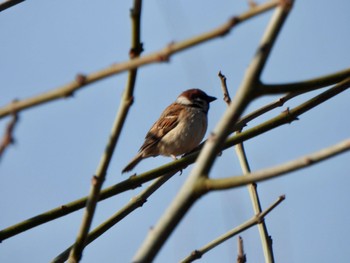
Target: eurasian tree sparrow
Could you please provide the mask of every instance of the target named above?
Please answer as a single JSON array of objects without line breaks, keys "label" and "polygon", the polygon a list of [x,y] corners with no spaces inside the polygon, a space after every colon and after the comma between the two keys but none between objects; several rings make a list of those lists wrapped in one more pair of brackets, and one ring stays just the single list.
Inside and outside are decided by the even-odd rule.
[{"label": "eurasian tree sparrow", "polygon": [[141,147],[138,153],[122,171],[124,173],[131,170],[143,159],[150,157],[154,157],[159,155],[170,156],[176,159],[176,156],[189,152],[195,148],[202,140],[207,129],[208,120],[207,119],[207,115],[209,108],[209,103],[217,99],[208,95],[200,89],[191,89],[183,92],[177,97],[176,101],[168,106],[146,135],[145,141]]},{"label": "eurasian tree sparrow", "polygon": [[168,106],[163,112],[158,120],[153,125],[147,134],[145,140],[138,153],[122,171],[122,173],[130,171],[143,159],[160,155],[166,156],[170,156],[176,159],[176,156],[189,152],[199,145],[205,134],[207,129],[207,115],[209,108],[209,104],[217,98],[209,96],[206,93],[199,89],[190,89],[180,94],[174,103]]}]

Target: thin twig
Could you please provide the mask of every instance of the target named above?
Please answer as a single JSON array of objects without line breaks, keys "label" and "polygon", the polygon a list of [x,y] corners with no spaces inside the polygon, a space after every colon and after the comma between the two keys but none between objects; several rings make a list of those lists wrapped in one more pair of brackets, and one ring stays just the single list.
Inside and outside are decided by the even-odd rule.
[{"label": "thin twig", "polygon": [[[93,177],[90,192],[86,204],[86,208],[83,216],[81,225],[75,243],[71,249],[68,261],[71,263],[76,263],[80,261],[82,254],[87,242],[88,235],[99,197],[103,182],[104,182],[111,159],[127,115],[133,99],[133,94],[137,73],[137,67],[129,71],[128,81],[126,85],[119,109],[114,122],[110,136],[109,136],[106,148],[101,158],[95,174]],[[132,36],[130,56],[132,60],[137,59],[142,51],[142,45],[140,41],[140,18],[141,14],[142,0],[134,0],[134,5],[131,12],[132,28]]]},{"label": "thin twig", "polygon": [[326,87],[337,83],[345,79],[350,77],[350,68],[348,68],[343,70],[330,74],[311,79],[292,83],[282,84],[284,83],[274,84],[261,84],[259,87],[260,92],[263,94],[277,94],[291,92],[307,92]]},{"label": "thin twig", "polygon": [[17,113],[13,113],[12,116],[11,120],[10,120],[5,129],[5,131],[1,142],[0,143],[0,161],[5,151],[8,147],[10,145],[14,143],[14,130],[19,118]]},{"label": "thin twig", "polygon": [[[231,137],[227,139],[221,151],[227,149],[241,142],[248,140],[282,125],[288,124],[297,119],[302,114],[343,92],[349,88],[350,84],[350,78],[349,78],[320,94],[292,109],[281,113],[277,116]],[[197,151],[177,160],[148,171],[136,176],[132,176],[128,179],[107,188],[101,191],[99,199],[101,201],[126,191],[140,186],[144,183],[154,179],[168,172],[174,171],[178,171],[191,164],[195,161],[198,156],[200,148]],[[83,197],[72,202],[65,204],[53,209],[6,228],[0,231],[0,241],[2,241],[30,229],[78,210],[84,207],[88,197]],[[278,100],[272,104],[280,105]],[[258,114],[252,114],[257,118]]]},{"label": "thin twig", "polygon": [[241,130],[247,123],[272,110],[278,107],[280,107],[284,105],[287,101],[293,98],[302,94],[304,93],[290,93],[286,95],[256,110],[244,116],[244,117],[237,123],[241,125],[235,125],[238,127],[233,127],[232,130],[233,131]]},{"label": "thin twig", "polygon": [[150,64],[170,61],[170,57],[175,54],[213,39],[219,38],[226,35],[237,25],[255,16],[270,10],[277,6],[280,2],[280,0],[271,0],[230,19],[227,22],[211,31],[202,34],[179,42],[174,42],[166,46],[162,49],[152,53],[107,67],[103,69],[86,75],[80,74],[71,82],[52,90],[30,98],[18,101],[16,103],[7,105],[0,109],[0,119],[7,115],[11,114],[13,107],[17,112],[55,100],[65,98],[72,96],[74,92],[95,82],[114,75],[133,69]]},{"label": "thin twig", "polygon": [[261,222],[266,216],[268,214],[284,200],[285,198],[284,196],[280,196],[278,199],[265,210],[263,212],[253,216],[253,217],[246,221],[242,224],[236,227],[212,241],[207,244],[201,248],[197,250],[195,250],[187,257],[180,262],[183,263],[188,263],[200,258],[203,255],[212,249],[238,234],[255,225]]},{"label": "thin twig", "polygon": [[[274,263],[274,257],[271,238],[268,232],[265,220],[262,220],[258,225],[260,236],[264,254],[265,260],[266,263]],[[235,147],[237,155],[239,159],[243,174],[248,176],[251,172],[250,168],[244,147],[243,143],[238,143]],[[253,183],[248,185],[247,185],[251,200],[255,214],[259,214],[262,210],[260,201],[257,189],[257,183]],[[241,132],[237,132],[238,134]]]},{"label": "thin twig", "polygon": [[227,86],[226,80],[227,80],[225,76],[225,74],[224,76],[220,70],[218,74],[219,78],[220,78],[222,91],[224,96],[223,99],[226,103],[228,106],[231,102],[231,98],[229,94],[229,92]]},{"label": "thin twig", "polygon": [[[116,224],[132,212],[138,208],[142,207],[149,197],[167,181],[176,173],[172,172],[165,175],[161,177],[156,180],[148,187],[138,195],[132,198],[129,203],[107,220],[98,226],[88,234],[86,244],[86,246],[92,242],[99,237]],[[54,259],[53,259],[51,263],[62,263],[66,261],[69,255],[69,253],[73,245],[72,245],[60,254]]]},{"label": "thin twig", "polygon": [[[226,76],[221,73],[221,70],[218,75],[221,81],[221,85],[222,91],[224,95],[223,99],[226,103],[228,107],[231,102],[231,98],[229,94],[226,80],[227,80]],[[245,263],[246,261],[246,257],[244,253],[243,244],[243,240],[241,236],[239,236],[238,239],[238,248],[237,263]],[[237,145],[242,145],[240,146],[244,145],[241,143]],[[259,212],[261,212],[260,210]]]},{"label": "thin twig", "polygon": [[[258,224],[259,231],[263,248],[266,263],[273,263],[274,259],[271,239],[268,233],[265,221]],[[243,143],[240,143],[235,146],[236,151],[241,167],[243,174],[247,174],[250,173],[250,169]],[[257,190],[257,185],[254,183],[248,185],[248,189],[253,207],[255,214],[259,214],[262,211],[258,193]],[[231,99],[229,95],[227,86],[226,81],[226,77],[219,71],[219,76],[221,80],[221,84],[224,95],[224,100],[227,104],[229,106]],[[237,261],[245,259],[245,257],[241,256],[243,257],[238,257]],[[238,134],[242,131],[240,130],[236,132]]]},{"label": "thin twig", "polygon": [[297,170],[308,167],[315,164],[350,150],[350,138],[335,145],[329,147],[308,155],[301,157],[295,160],[284,163],[284,164],[250,173],[249,176],[232,176],[227,178],[215,179],[208,179],[200,186],[203,190],[207,191],[220,190],[230,189],[238,187],[252,183],[266,180],[290,173]]},{"label": "thin twig", "polygon": [[238,248],[237,263],[246,263],[246,256],[244,252],[243,239],[240,235],[238,238]]}]

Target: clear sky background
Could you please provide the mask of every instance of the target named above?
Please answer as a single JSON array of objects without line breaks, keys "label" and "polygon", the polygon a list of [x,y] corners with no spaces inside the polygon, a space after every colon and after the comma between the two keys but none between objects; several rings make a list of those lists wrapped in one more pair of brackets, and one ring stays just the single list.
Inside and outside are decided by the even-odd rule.
[{"label": "clear sky background", "polygon": [[[16,144],[8,149],[0,164],[0,229],[87,195],[90,187],[90,180],[95,171],[105,146],[127,77],[125,73],[90,85],[75,94],[73,98],[57,101],[22,112],[15,132]],[[15,99],[23,99],[55,88],[72,80],[77,73],[91,73],[114,63],[127,60],[130,46],[130,26],[129,11],[133,1],[55,1],[31,0],[0,13],[0,107]],[[266,207],[284,193],[287,199],[265,219],[273,240],[276,262],[349,262],[350,212],[349,208],[350,154],[346,153],[316,166],[276,179],[258,184],[262,205]],[[146,66],[139,70],[135,93],[135,102],[129,114],[105,181],[104,188],[128,178],[119,172],[136,153],[147,131],[163,110],[184,90],[191,88],[201,88],[211,95],[222,98],[218,74],[219,69],[226,75],[231,94],[234,94],[253,55],[272,11],[242,24],[227,36],[175,55],[169,63]],[[350,2],[346,0],[322,1],[299,1],[295,5],[278,39],[263,75],[263,81],[270,83],[282,83],[307,79],[347,68],[350,64],[349,10]],[[349,110],[350,93],[347,91],[300,117],[299,121],[284,126],[245,143],[252,170],[269,167],[321,149],[348,138],[350,133]],[[146,54],[158,50],[172,41],[177,41],[212,29],[248,9],[246,1],[168,1],[144,1],[142,13],[142,40]],[[189,253],[250,218],[253,213],[247,189],[243,187],[235,190],[212,193],[200,199],[185,217],[156,258],[156,262],[177,262]],[[192,168],[188,167],[181,176],[176,175],[151,197],[146,204],[85,249],[82,262],[129,262],[144,239],[149,228],[156,223],[183,183]],[[48,262],[74,241],[82,218],[82,210],[6,240],[0,244],[0,262],[16,263],[25,262]],[[139,188],[99,203],[92,226],[96,226],[113,214],[143,189]],[[231,148],[216,161],[211,177],[220,177],[241,174],[235,151]],[[236,237],[203,256],[200,262],[236,262]],[[242,234],[248,262],[263,262],[262,250],[256,226]],[[209,131],[213,129],[227,107],[220,99],[213,103],[209,115]],[[169,158],[158,157],[145,160],[134,170],[139,173],[168,162]],[[251,124],[256,124],[306,100],[319,91],[290,101],[283,107]],[[279,97],[265,97],[253,103],[247,112],[274,100]],[[9,119],[0,120],[1,133]]]}]

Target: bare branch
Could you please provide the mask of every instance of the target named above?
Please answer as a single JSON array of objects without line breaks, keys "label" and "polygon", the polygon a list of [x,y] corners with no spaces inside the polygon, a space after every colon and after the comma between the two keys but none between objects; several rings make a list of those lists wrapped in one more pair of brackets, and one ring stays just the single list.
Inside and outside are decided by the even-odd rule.
[{"label": "bare branch", "polygon": [[[133,91],[135,86],[137,73],[137,67],[129,71],[128,81],[126,85],[120,106],[113,125],[111,133],[108,139],[107,145],[101,159],[96,171],[96,175],[93,176],[90,192],[86,204],[86,208],[83,216],[81,225],[75,243],[70,252],[68,261],[72,263],[75,262],[79,262],[82,256],[82,253],[86,245],[90,228],[100,194],[101,188],[106,176],[109,165],[127,115],[133,100]],[[132,32],[131,49],[129,54],[132,60],[137,59],[142,51],[142,45],[140,41],[140,24],[142,0],[134,0],[134,5],[131,12],[132,28]]]},{"label": "bare branch", "polygon": [[307,80],[303,81],[285,84],[282,83],[278,84],[261,84],[260,89],[262,94],[277,94],[289,92],[306,92],[311,91],[329,86],[335,84],[344,80],[345,79],[350,77],[350,68],[330,74]]},{"label": "bare branch", "polygon": [[[265,260],[266,263],[271,263],[275,262],[274,257],[271,239],[270,235],[268,233],[267,227],[265,222],[263,219],[258,225],[260,236],[264,254]],[[246,154],[243,143],[238,143],[235,148],[237,155],[239,159],[242,170],[244,175],[248,176],[251,172]],[[260,201],[257,189],[257,183],[252,183],[247,185],[251,200],[255,214],[259,214],[262,210]]]},{"label": "bare branch", "polygon": [[[149,197],[166,182],[176,173],[172,172],[165,175],[161,177],[156,180],[148,187],[138,195],[134,197],[130,200],[128,204],[121,209],[110,218],[98,226],[88,234],[86,244],[86,246],[92,242],[103,234],[112,227],[119,222],[128,215],[138,208],[142,207]],[[72,245],[50,262],[55,263],[64,262],[68,259],[69,253],[73,245]]]},{"label": "bare branch", "polygon": [[240,235],[238,238],[238,248],[237,263],[246,263],[246,256],[244,252],[243,241],[243,239]]},{"label": "bare branch", "polygon": [[249,228],[259,223],[263,220],[264,220],[265,216],[269,213],[285,199],[285,197],[281,195],[278,199],[265,210],[261,213],[255,215],[251,218],[242,224],[238,226],[210,242],[201,248],[192,252],[188,257],[181,261],[181,263],[188,263],[200,258],[203,255],[212,249],[221,244],[225,241],[244,231]]},{"label": "bare branch", "polygon": [[229,189],[249,184],[250,183],[258,182],[277,177],[300,169],[305,168],[350,150],[350,139],[349,139],[332,146],[324,149],[309,155],[304,156],[293,161],[288,162],[284,164],[254,172],[250,173],[249,176],[234,176],[226,178],[220,179],[206,179],[206,180],[201,187],[208,191]]},{"label": "bare branch", "polygon": [[218,74],[219,77],[221,81],[221,85],[222,91],[224,96],[223,99],[226,103],[228,106],[231,102],[231,98],[229,94],[226,81],[226,77],[221,73],[221,70]]},{"label": "bare branch", "polygon": [[[269,263],[273,263],[274,259],[271,239],[268,233],[265,221],[258,224],[259,231],[263,248],[265,258],[265,262]],[[235,148],[237,155],[239,159],[242,170],[244,174],[250,174],[250,169],[243,143],[238,143]],[[248,185],[248,189],[255,214],[261,213],[261,206],[257,189],[257,185],[254,183]],[[226,77],[219,72],[219,76],[221,80],[221,84],[224,96],[224,101],[229,105],[231,101],[226,83]],[[238,256],[237,261],[239,262],[245,260],[245,256],[242,250],[241,256],[242,257]],[[240,239],[242,243],[238,243],[243,245],[243,240]],[[240,130],[236,132],[240,134]],[[243,250],[243,246],[241,249]]]},{"label": "bare branch", "polygon": [[232,28],[241,23],[255,16],[263,13],[275,7],[279,4],[280,0],[272,0],[248,11],[231,19],[222,25],[213,30],[177,43],[172,43],[160,50],[144,56],[135,58],[124,62],[113,65],[87,75],[79,74],[77,78],[71,82],[55,89],[42,94],[7,105],[0,109],[0,119],[10,114],[14,108],[17,112],[54,100],[68,97],[78,90],[88,85],[105,78],[133,69],[150,64],[163,62],[167,62],[172,55],[210,40],[224,36],[229,33]]}]

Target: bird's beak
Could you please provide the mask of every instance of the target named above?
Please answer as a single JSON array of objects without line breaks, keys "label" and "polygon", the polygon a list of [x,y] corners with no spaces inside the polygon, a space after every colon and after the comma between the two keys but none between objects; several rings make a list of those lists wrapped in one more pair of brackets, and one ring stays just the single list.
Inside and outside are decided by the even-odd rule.
[{"label": "bird's beak", "polygon": [[207,95],[207,100],[209,103],[215,101],[217,98],[216,97],[208,96]]}]

